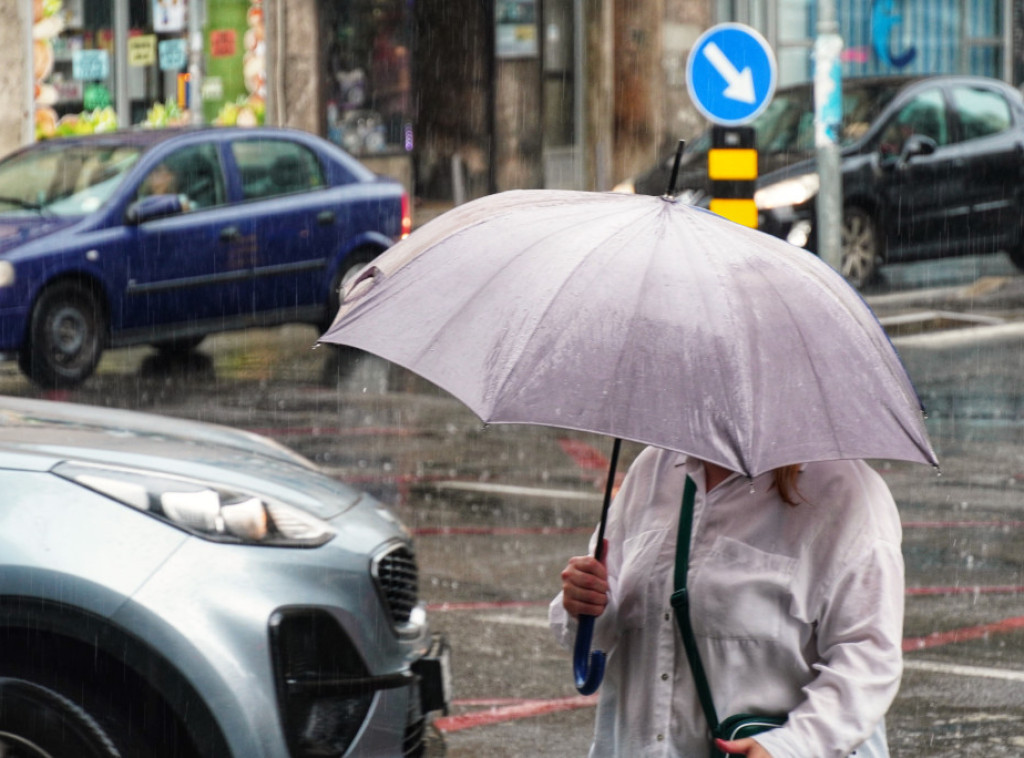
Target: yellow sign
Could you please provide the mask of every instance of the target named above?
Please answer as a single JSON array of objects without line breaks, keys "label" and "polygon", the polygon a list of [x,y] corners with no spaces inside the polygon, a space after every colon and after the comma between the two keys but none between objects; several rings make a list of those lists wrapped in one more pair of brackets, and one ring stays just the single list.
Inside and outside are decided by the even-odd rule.
[{"label": "yellow sign", "polygon": [[157,60],[157,39],[156,35],[142,35],[128,38],[128,63],[130,66],[141,67],[154,65]]},{"label": "yellow sign", "polygon": [[758,213],[756,203],[751,199],[733,199],[713,198],[710,203],[710,210],[715,213],[744,226],[752,228],[758,228]]},{"label": "yellow sign", "polygon": [[708,153],[708,177],[713,180],[754,180],[758,178],[757,149],[733,149],[711,148]]}]

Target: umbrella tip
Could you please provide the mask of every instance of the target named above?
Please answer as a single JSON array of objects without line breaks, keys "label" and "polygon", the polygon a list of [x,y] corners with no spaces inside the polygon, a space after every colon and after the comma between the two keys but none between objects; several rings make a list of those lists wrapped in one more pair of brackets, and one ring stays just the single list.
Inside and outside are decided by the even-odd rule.
[{"label": "umbrella tip", "polygon": [[685,140],[680,139],[678,142],[672,170],[664,198],[673,198],[675,194],[675,188],[682,156],[685,146]]}]

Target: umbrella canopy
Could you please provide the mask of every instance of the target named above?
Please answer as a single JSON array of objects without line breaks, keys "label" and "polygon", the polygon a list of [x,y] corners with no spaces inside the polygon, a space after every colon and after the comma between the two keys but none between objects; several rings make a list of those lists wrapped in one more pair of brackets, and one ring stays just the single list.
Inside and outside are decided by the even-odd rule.
[{"label": "umbrella canopy", "polygon": [[437,218],[377,258],[345,291],[338,317],[320,340],[361,348],[414,371],[459,398],[485,422],[530,423],[599,433],[679,451],[753,477],[782,465],[831,459],[882,458],[938,464],[924,428],[922,409],[907,374],[880,324],[858,293],[816,256],[768,235],[735,224],[709,212],[662,197],[548,190],[502,192],[463,205]]}]

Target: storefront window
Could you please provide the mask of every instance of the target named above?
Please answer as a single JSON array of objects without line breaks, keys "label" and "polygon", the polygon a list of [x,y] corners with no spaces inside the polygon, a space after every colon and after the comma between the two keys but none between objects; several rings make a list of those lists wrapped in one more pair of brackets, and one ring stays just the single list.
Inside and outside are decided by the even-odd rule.
[{"label": "storefront window", "polygon": [[41,138],[116,129],[117,117],[113,105],[115,52],[112,3],[84,0],[34,0],[33,47],[34,89],[36,108],[36,137]]},{"label": "storefront window", "polygon": [[34,0],[33,50],[37,139],[110,130],[126,124],[162,127],[191,122],[192,93],[188,83],[190,10],[207,19],[204,31],[204,66],[209,75],[205,77],[202,97],[204,121],[220,124],[259,125],[265,120],[265,41],[262,0],[46,0]]},{"label": "storefront window", "polygon": [[127,107],[128,122],[132,124],[147,123],[153,126],[163,126],[189,122],[184,96],[179,99],[179,77],[184,76],[188,61],[187,51],[188,7],[186,0],[129,0],[129,29],[127,43],[127,86],[128,102],[120,107]]},{"label": "storefront window", "polygon": [[206,70],[202,90],[204,121],[219,125],[257,126],[264,123],[266,91],[266,48],[263,0],[208,0],[206,29],[204,37],[206,46]]},{"label": "storefront window", "polygon": [[352,0],[348,2],[325,2],[320,6],[324,23],[327,79],[326,108],[326,132],[330,139],[357,156],[412,151],[411,59],[412,19],[411,4],[404,0]]}]

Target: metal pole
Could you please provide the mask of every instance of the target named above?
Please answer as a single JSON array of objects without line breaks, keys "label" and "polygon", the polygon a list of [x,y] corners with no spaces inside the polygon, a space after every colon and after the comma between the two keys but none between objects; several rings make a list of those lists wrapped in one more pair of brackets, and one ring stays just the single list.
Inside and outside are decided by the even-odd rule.
[{"label": "metal pole", "polygon": [[187,13],[188,27],[188,67],[189,79],[188,104],[191,124],[199,125],[203,124],[203,113],[201,92],[203,71],[203,27],[205,20],[205,5],[204,0],[190,0]]},{"label": "metal pole", "polygon": [[22,112],[20,139],[20,145],[26,145],[35,141],[35,106],[33,62],[33,47],[32,30],[34,14],[32,1],[28,0],[18,0],[19,16],[18,20],[22,35],[23,50],[28,54],[23,56],[23,87],[20,105]]},{"label": "metal pole", "polygon": [[128,0],[115,0],[114,5],[114,82],[116,111],[119,128],[125,128],[131,125],[131,110],[128,83],[127,46],[129,23],[129,11]]},{"label": "metal pole", "polygon": [[842,108],[840,56],[842,40],[838,33],[834,0],[818,0],[818,17],[814,56],[815,141],[820,185],[817,204],[818,254],[823,260],[838,271],[842,271],[842,185],[838,139]]}]

